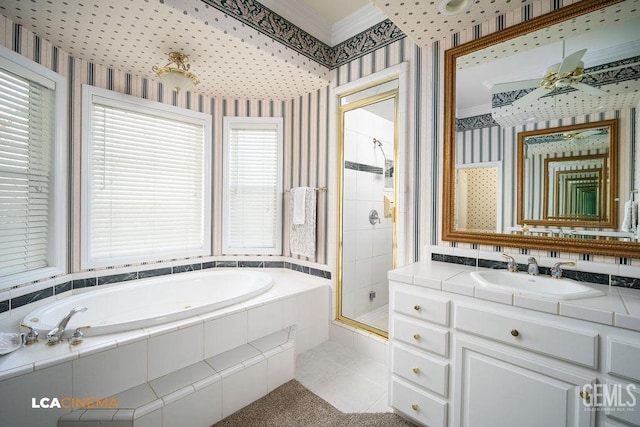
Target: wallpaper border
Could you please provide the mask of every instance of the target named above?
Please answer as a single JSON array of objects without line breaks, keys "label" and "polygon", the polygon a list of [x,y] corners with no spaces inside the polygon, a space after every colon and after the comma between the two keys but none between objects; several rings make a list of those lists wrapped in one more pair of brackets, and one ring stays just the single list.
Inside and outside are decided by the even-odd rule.
[{"label": "wallpaper border", "polygon": [[200,0],[209,5],[247,25],[316,62],[330,69],[334,69],[342,65],[403,38],[407,37],[391,20],[387,19],[333,47],[329,46],[255,0]]}]

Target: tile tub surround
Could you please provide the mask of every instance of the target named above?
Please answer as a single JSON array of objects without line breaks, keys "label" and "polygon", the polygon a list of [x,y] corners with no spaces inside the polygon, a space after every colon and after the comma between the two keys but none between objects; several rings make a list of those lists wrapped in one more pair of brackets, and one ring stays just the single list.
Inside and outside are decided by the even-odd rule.
[{"label": "tile tub surround", "polygon": [[80,409],[63,415],[58,422],[58,427],[75,427],[97,422],[102,426],[112,425],[120,427],[127,426],[166,425],[197,426],[210,425],[226,417],[293,378],[294,374],[294,326],[253,341],[112,396],[118,403],[118,409]]},{"label": "tile tub surround", "polygon": [[640,303],[640,290],[589,283],[582,283],[602,291],[605,295],[597,297],[563,301],[489,289],[477,285],[469,273],[473,271],[490,270],[485,268],[427,260],[390,271],[388,275],[389,280],[399,281],[438,290],[464,295],[471,297],[548,313],[564,317],[579,319],[611,326],[640,331]]},{"label": "tile tub surround", "polygon": [[161,266],[150,269],[142,269],[145,265],[135,266],[141,270],[122,273],[108,274],[111,270],[102,270],[94,272],[92,277],[88,277],[89,272],[74,273],[48,280],[43,280],[35,283],[12,287],[10,291],[0,291],[0,314],[34,303],[53,296],[57,296],[69,291],[104,285],[117,284],[138,279],[176,274],[184,272],[216,268],[248,268],[287,269],[322,278],[331,279],[331,272],[323,269],[282,260],[278,261],[270,260],[219,260],[176,265],[172,267]]},{"label": "tile tub surround", "polygon": [[3,425],[54,425],[60,416],[69,411],[62,409],[31,409],[32,398],[52,397],[87,397],[104,398],[157,379],[294,325],[296,329],[294,355],[298,354],[327,340],[328,336],[330,297],[330,281],[293,271],[275,269],[266,271],[273,275],[274,286],[267,292],[250,300],[207,314],[151,328],[86,338],[82,344],[73,347],[66,342],[50,347],[42,341],[0,358],[0,412]]}]

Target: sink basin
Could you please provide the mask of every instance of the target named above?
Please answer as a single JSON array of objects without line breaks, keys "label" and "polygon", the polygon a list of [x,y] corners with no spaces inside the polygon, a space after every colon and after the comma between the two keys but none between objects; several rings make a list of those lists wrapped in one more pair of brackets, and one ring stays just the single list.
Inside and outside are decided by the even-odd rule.
[{"label": "sink basin", "polygon": [[484,287],[505,290],[517,293],[562,300],[566,300],[595,297],[604,295],[604,293],[596,289],[583,285],[576,281],[567,278],[557,279],[553,279],[547,276],[534,276],[524,273],[515,273],[502,270],[494,271],[478,271],[470,273],[473,279],[480,285]]}]

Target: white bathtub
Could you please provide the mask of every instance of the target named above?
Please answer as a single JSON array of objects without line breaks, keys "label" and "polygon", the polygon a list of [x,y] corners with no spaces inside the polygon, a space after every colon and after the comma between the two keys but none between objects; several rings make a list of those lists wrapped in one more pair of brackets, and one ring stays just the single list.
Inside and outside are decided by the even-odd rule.
[{"label": "white bathtub", "polygon": [[65,336],[72,333],[77,327],[91,326],[87,329],[83,329],[85,336],[108,334],[143,328],[184,319],[212,311],[247,300],[269,290],[273,284],[271,276],[263,271],[224,270],[197,271],[144,279],[104,288],[100,288],[68,297],[34,310],[25,316],[23,323],[37,330],[42,336],[54,328],[74,307],[87,307],[86,312],[77,312],[67,324]]}]

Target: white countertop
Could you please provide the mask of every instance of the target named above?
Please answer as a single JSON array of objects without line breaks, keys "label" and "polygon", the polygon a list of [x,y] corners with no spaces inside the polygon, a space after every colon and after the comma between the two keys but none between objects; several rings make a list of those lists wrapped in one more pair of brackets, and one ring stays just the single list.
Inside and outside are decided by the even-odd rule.
[{"label": "white countertop", "polygon": [[459,294],[500,303],[549,313],[633,330],[640,331],[640,290],[581,282],[581,284],[603,291],[603,296],[570,300],[558,300],[521,294],[517,292],[499,291],[481,286],[470,276],[470,272],[491,269],[427,260],[398,268],[389,272],[387,277],[391,280],[437,290]]}]

